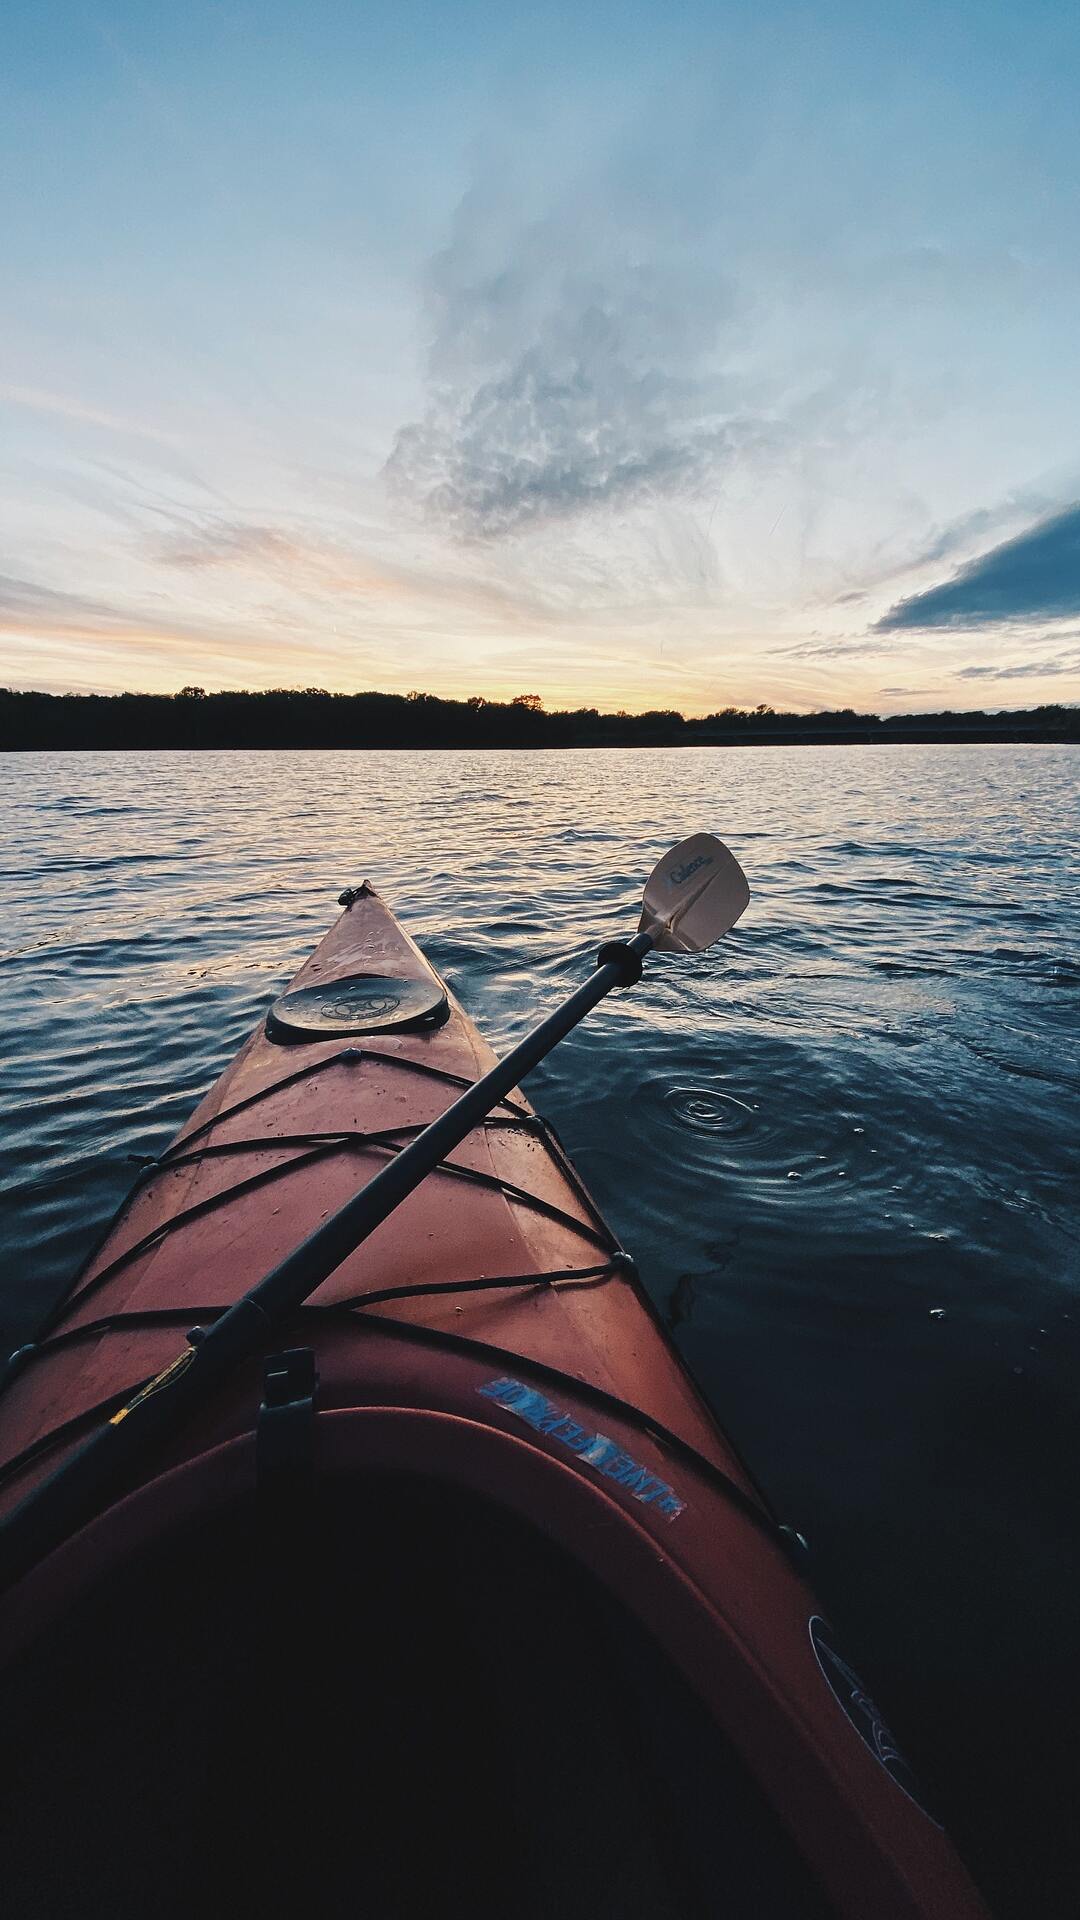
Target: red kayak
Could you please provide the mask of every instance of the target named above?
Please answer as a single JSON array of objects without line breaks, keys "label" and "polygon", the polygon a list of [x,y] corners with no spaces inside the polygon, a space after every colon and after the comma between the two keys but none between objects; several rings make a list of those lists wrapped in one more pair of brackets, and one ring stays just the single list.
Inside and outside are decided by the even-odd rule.
[{"label": "red kayak", "polygon": [[[800,1570],[800,1543],[781,1527],[687,1375],[641,1285],[550,1129],[515,1090],[145,1461],[129,1486],[19,1577],[0,1603],[7,1788],[0,1843],[7,1914],[453,1916],[650,1920],[699,1915],[965,1920],[985,1910],[879,1713],[838,1646]],[[37,1343],[13,1358],[0,1408],[0,1514],[9,1513],[172,1362],[186,1331],[223,1313],[492,1066],[493,1055],[383,902],[366,885],[122,1211]]]}]

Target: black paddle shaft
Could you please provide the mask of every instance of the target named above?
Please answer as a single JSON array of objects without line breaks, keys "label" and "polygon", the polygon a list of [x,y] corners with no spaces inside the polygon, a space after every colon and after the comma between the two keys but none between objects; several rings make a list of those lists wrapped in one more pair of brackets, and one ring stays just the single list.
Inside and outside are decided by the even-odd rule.
[{"label": "black paddle shaft", "polygon": [[129,1467],[157,1438],[172,1429],[188,1408],[205,1394],[230,1366],[259,1348],[277,1323],[302,1304],[527,1074],[614,988],[634,984],[654,940],[644,931],[627,943],[614,942],[600,950],[596,971],[543,1022],[397,1155],[362,1189],[194,1340],[179,1356],[0,1523],[0,1587],[8,1585],[90,1517],[125,1483]]}]

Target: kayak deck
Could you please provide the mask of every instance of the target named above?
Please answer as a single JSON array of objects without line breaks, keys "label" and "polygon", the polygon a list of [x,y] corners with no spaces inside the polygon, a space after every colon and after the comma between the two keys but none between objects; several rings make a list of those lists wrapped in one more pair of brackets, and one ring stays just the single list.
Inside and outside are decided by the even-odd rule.
[{"label": "kayak deck", "polygon": [[[282,1046],[258,1031],[139,1187],[0,1405],[0,1513],[63,1456],[64,1443],[3,1469],[70,1422],[73,1443],[82,1438],[100,1406],[169,1363],[186,1328],[232,1304],[493,1063],[494,1056],[454,1002],[441,1028]],[[549,1129],[515,1093],[312,1295],[310,1307],[355,1309],[478,1340],[617,1395],[631,1383],[639,1410],[750,1487],[670,1347],[656,1341],[652,1312],[631,1268]],[[297,976],[290,991],[365,972],[431,982],[433,971],[377,895],[365,887]],[[356,1367],[346,1351],[339,1385],[348,1403]],[[323,1367],[323,1403],[334,1405],[337,1368]]]}]

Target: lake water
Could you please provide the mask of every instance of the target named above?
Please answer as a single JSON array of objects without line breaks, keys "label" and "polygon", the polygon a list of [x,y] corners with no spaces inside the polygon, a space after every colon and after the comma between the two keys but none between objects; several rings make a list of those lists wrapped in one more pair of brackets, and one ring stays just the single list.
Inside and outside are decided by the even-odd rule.
[{"label": "lake water", "polygon": [[743,922],[713,955],[655,961],[634,993],[608,1002],[528,1083],[661,1303],[708,1395],[786,1516],[810,1537],[817,1586],[1001,1915],[1074,1918],[1080,1906],[1077,1606],[1080,1589],[1080,1267],[1076,1202],[1080,1164],[1079,750],[1048,745],[506,753],[12,754],[0,761],[5,840],[0,885],[0,1176],[6,1213],[0,1315],[8,1343],[28,1334],[134,1176],[132,1157],[159,1152],[334,917],[340,887],[367,877],[383,892],[500,1051],[583,977],[599,941],[633,928],[641,879],[669,843],[701,827],[720,833],[744,864],[754,897]]}]

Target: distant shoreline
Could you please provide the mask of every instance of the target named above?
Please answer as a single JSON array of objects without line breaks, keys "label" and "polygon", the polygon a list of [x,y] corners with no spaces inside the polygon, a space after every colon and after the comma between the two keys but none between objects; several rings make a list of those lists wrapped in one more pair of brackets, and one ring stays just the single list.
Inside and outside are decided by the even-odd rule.
[{"label": "distant shoreline", "polygon": [[1080,707],[1053,705],[1002,713],[948,711],[885,717],[845,710],[809,714],[733,709],[690,720],[669,709],[638,714],[602,713],[595,709],[546,712],[536,696],[520,696],[512,702],[454,701],[424,694],[331,694],[318,689],[210,693],[190,687],[177,694],[60,695],[0,688],[0,751],[110,750],[473,749],[891,744],[1066,743],[1080,741]]}]

